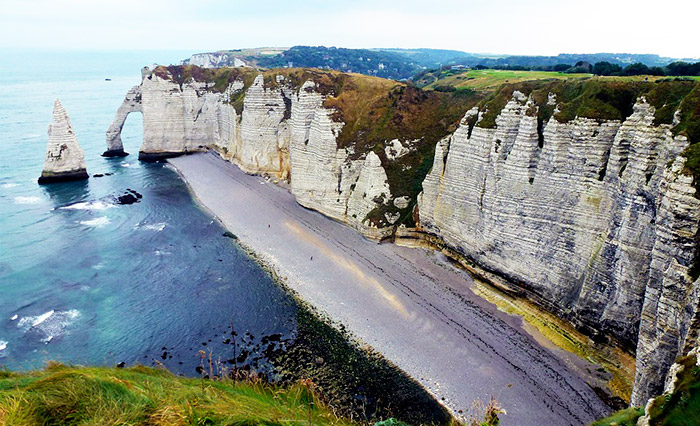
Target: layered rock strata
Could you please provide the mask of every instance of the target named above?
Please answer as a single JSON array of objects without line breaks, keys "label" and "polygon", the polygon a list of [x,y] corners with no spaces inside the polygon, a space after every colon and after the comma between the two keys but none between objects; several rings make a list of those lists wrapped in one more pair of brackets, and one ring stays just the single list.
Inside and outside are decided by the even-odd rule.
[{"label": "layered rock strata", "polygon": [[[469,110],[455,132],[437,142],[432,168],[417,200],[392,191],[387,173],[390,166],[411,153],[412,140],[386,140],[377,151],[374,144],[357,153],[355,146],[338,143],[343,126],[334,109],[325,106],[328,95],[313,80],[296,85],[282,75],[268,81],[261,75],[248,83],[237,79],[217,93],[209,83],[191,80],[181,84],[145,71],[142,84],[128,94],[107,137],[109,150],[122,149],[118,134],[128,112],[141,111],[144,116],[144,138],[140,158],[155,158],[212,148],[248,173],[266,174],[290,181],[290,189],[300,204],[351,225],[370,238],[383,239],[392,235],[400,221],[398,211],[418,203],[414,213],[419,232],[442,241],[454,251],[489,272],[505,279],[511,289],[566,319],[594,338],[604,340],[611,337],[637,356],[636,382],[632,402],[639,405],[661,390],[663,378],[675,357],[698,340],[700,284],[688,275],[696,250],[700,205],[691,178],[683,173],[687,138],[673,135],[670,125],[655,125],[655,110],[642,96],[624,121],[577,118],[563,123],[554,118],[538,123],[538,106],[531,97],[515,91],[496,118],[494,128],[479,123],[485,111]],[[556,107],[556,96],[548,96],[548,106]]]},{"label": "layered rock strata", "polygon": [[129,91],[118,111],[114,121],[107,132],[107,150],[104,155],[119,154],[124,152],[121,137],[121,129],[128,115],[135,111],[143,113],[143,142],[139,152],[139,159],[150,161],[205,150],[212,144],[226,145],[235,130],[235,113],[232,107],[223,101],[225,95],[209,91],[206,84],[194,82],[182,86],[159,78],[145,68],[142,73],[143,77],[141,85],[133,88]]},{"label": "layered rock strata", "polygon": [[87,179],[88,177],[83,151],[79,145],[69,117],[58,98],[54,103],[53,116],[53,120],[48,129],[48,146],[44,165],[42,173],[37,181],[41,184],[64,181]]},{"label": "layered rock strata", "polygon": [[[272,87],[266,87],[262,74],[246,89],[242,80],[236,80],[222,93],[211,91],[207,83],[192,81],[181,85],[144,70],[142,83],[128,92],[107,133],[108,152],[123,152],[120,132],[128,114],[135,111],[143,113],[143,141],[138,157],[143,160],[155,160],[202,150],[211,147],[248,173],[269,175],[290,181],[291,190],[301,204],[356,227],[366,235],[379,239],[390,236],[392,226],[376,226],[366,217],[377,205],[389,205],[393,202],[386,175],[378,156],[372,152],[355,157],[352,148],[339,149],[335,141],[344,124],[332,120],[333,110],[323,107],[324,96],[317,91],[313,82],[308,82],[296,89],[281,76]],[[244,89],[245,95],[241,112],[236,110],[229,101]],[[389,216],[387,223],[398,218]]]},{"label": "layered rock strata", "polygon": [[694,239],[700,219],[700,201],[694,195],[691,178],[681,173],[684,157],[680,155],[688,143],[684,136],[673,137],[669,126],[654,126],[654,109],[642,97],[624,122],[577,118],[565,124],[551,118],[540,137],[531,99],[517,92],[497,117],[494,129],[467,126],[466,119],[454,134],[438,144],[433,166],[418,201],[421,228],[445,241],[449,246],[483,268],[507,279],[515,289],[572,322],[595,337],[613,336],[631,351],[637,350],[637,378],[632,403],[642,404],[663,385],[663,376],[683,345],[697,312],[697,281],[692,284],[688,274],[695,249]]}]

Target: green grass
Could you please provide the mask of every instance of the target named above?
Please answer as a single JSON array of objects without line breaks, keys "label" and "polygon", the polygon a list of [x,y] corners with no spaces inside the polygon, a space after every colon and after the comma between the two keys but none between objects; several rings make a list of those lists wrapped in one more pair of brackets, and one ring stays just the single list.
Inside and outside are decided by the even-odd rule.
[{"label": "green grass", "polygon": [[0,426],[62,425],[161,425],[165,426],[188,425],[300,425],[319,424],[350,425],[355,423],[336,416],[328,406],[322,403],[308,384],[298,383],[284,388],[255,382],[211,381],[178,377],[166,371],[139,366],[123,369],[100,367],[76,367],[52,364],[43,370],[24,373],[0,372]]},{"label": "green grass", "polygon": [[[656,397],[650,406],[648,412],[651,425],[660,426],[694,426],[700,424],[700,368],[696,364],[697,359],[695,355],[679,357],[676,362],[683,366],[677,376],[676,386],[674,392]],[[636,419],[645,414],[643,408],[628,408],[596,422],[591,426],[624,425],[636,425]]]},{"label": "green grass", "polygon": [[445,76],[425,86],[426,89],[431,90],[441,86],[450,86],[460,89],[487,90],[495,90],[503,84],[545,79],[550,79],[573,80],[591,77],[593,74],[570,74],[558,72],[536,71],[517,71],[485,69],[487,70],[470,70],[457,73],[446,71]]},{"label": "green grass", "polygon": [[591,424],[591,426],[636,426],[638,418],[644,414],[644,409],[642,408],[631,407],[619,411],[608,417],[597,421]]}]

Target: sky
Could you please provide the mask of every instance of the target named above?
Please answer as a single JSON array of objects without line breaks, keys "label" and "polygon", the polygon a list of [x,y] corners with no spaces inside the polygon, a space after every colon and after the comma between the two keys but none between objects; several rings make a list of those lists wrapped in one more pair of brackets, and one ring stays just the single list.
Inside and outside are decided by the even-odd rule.
[{"label": "sky", "polygon": [[561,53],[655,53],[663,56],[700,58],[700,36],[697,21],[700,16],[700,0],[529,0],[412,0],[400,1],[366,0],[325,1],[317,0],[34,0],[0,0],[0,48],[51,50],[187,50],[199,52],[252,47],[307,45],[319,45],[353,48],[375,47],[428,48],[452,49],[475,53],[550,55]]}]

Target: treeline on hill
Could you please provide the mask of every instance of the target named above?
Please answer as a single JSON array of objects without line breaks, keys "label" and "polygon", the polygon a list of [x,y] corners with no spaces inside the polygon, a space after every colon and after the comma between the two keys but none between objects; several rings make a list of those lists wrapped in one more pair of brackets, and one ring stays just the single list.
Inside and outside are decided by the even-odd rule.
[{"label": "treeline on hill", "polygon": [[[549,66],[531,66],[517,65],[495,66],[477,65],[472,68],[478,70],[491,69],[517,71],[546,71],[572,73],[590,73],[600,76],[630,76],[643,75],[666,76],[700,76],[700,62],[692,63],[681,61],[676,61],[664,66],[647,66],[646,64],[639,62],[628,65],[625,68],[618,64],[605,61],[601,61],[594,64],[584,61],[580,61],[572,65],[563,63]],[[420,78],[421,75],[431,72],[433,70],[427,70],[413,77],[414,80]],[[450,69],[455,66],[445,66],[440,69]]]},{"label": "treeline on hill", "polygon": [[414,61],[406,56],[395,52],[377,51],[366,49],[352,49],[318,46],[295,46],[277,55],[266,57],[255,57],[255,63],[259,66],[266,68],[297,67],[329,69],[347,72],[352,72],[392,79],[403,79],[412,76],[418,68]]},{"label": "treeline on hill", "polygon": [[561,54],[554,56],[513,56],[491,57],[480,57],[476,55],[459,59],[454,63],[472,67],[481,66],[493,69],[507,69],[502,67],[524,67],[525,69],[540,70],[553,70],[552,68],[556,66],[567,66],[567,68],[579,62],[587,62],[592,64],[604,61],[624,66],[622,67],[635,63],[642,63],[650,67],[659,66],[664,66],[672,62],[683,60],[682,58],[673,58],[663,57],[653,54],[596,53],[592,54]]}]

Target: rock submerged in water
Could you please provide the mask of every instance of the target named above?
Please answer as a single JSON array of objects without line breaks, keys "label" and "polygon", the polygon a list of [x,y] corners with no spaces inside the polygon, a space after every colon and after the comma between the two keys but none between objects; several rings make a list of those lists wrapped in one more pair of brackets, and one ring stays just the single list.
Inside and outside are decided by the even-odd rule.
[{"label": "rock submerged in water", "polygon": [[56,182],[87,179],[89,178],[86,168],[83,152],[77,140],[67,113],[58,99],[54,102],[53,120],[49,127],[48,133],[49,137],[45,163],[41,176],[38,180],[38,184],[43,184]]},{"label": "rock submerged in water", "polygon": [[143,196],[138,192],[131,189],[127,189],[126,193],[117,197],[116,204],[125,205],[137,203]]}]

